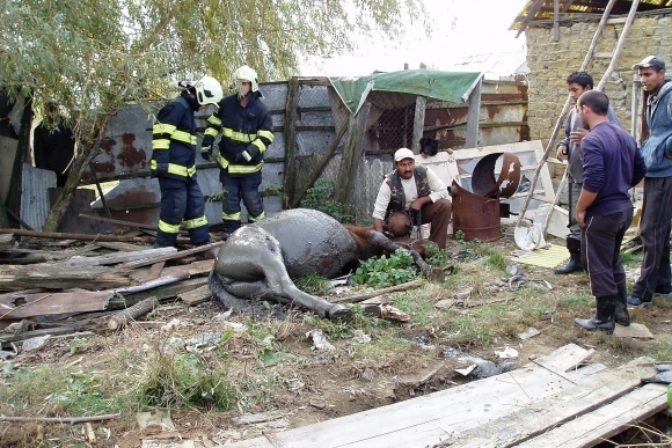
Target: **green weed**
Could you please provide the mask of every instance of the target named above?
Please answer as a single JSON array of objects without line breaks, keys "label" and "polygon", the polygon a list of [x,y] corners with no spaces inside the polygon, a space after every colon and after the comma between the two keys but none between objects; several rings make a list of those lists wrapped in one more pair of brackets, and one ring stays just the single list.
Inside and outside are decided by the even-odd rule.
[{"label": "green weed", "polygon": [[321,178],[316,181],[312,187],[308,189],[304,198],[301,202],[301,207],[313,209],[321,211],[331,216],[342,223],[353,222],[353,217],[348,211],[346,206],[334,199],[335,188],[335,184],[327,179]]},{"label": "green weed", "polygon": [[417,271],[412,257],[409,251],[402,249],[397,249],[389,258],[384,255],[380,257],[374,257],[362,262],[351,279],[354,284],[366,284],[375,288],[385,287],[404,283],[417,277]]}]

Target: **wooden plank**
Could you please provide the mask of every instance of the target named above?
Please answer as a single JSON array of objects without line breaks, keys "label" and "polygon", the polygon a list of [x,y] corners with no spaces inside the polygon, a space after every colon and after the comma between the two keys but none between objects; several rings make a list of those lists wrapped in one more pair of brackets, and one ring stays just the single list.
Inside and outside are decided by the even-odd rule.
[{"label": "wooden plank", "polygon": [[179,294],[178,298],[187,304],[187,305],[192,306],[209,301],[212,297],[212,293],[208,284],[206,284],[196,289]]},{"label": "wooden plank", "polygon": [[220,246],[224,244],[224,241],[219,241],[200,246],[166,255],[148,257],[143,259],[125,263],[119,266],[119,269],[133,269],[163,261],[177,259],[191,255],[208,251],[209,250]]},{"label": "wooden plank", "polygon": [[[479,426],[509,413],[534,401],[574,386],[571,382],[548,370],[532,364],[523,368],[460,386],[402,402],[280,433],[267,435],[274,445],[289,448],[319,447],[323,448],[336,447],[362,448],[425,447],[438,442],[456,427],[464,430]],[[555,352],[538,360],[543,363],[556,366],[558,370],[571,368],[591,354],[588,350],[562,350],[556,360]]]},{"label": "wooden plank", "polygon": [[152,246],[144,245],[140,245],[121,242],[98,242],[97,245],[104,248],[109,249],[120,251],[126,251],[131,252],[141,250],[148,249]]},{"label": "wooden plank", "polygon": [[150,269],[147,271],[145,277],[144,275],[143,281],[150,281],[155,279],[159,277],[160,276],[165,265],[165,261],[162,261],[151,265]]},{"label": "wooden plank", "polygon": [[[201,260],[185,265],[166,267],[162,268],[160,275],[165,276],[179,276],[186,272],[190,278],[210,272],[213,268],[215,260],[209,259],[207,260]],[[132,271],[129,276],[131,280],[139,282],[144,282],[148,272],[145,270]]]},{"label": "wooden plank", "polygon": [[133,252],[121,252],[92,257],[73,257],[66,261],[65,264],[70,267],[85,266],[90,266],[109,265],[123,263],[127,263],[138,260],[143,260],[149,257],[158,257],[173,254],[177,252],[177,249],[173,247],[164,247],[160,248],[154,248],[141,250],[137,250]]},{"label": "wooden plank", "polygon": [[590,376],[573,388],[534,403],[527,407],[481,427],[468,431],[449,441],[442,442],[447,446],[458,446],[462,448],[508,448],[530,439],[572,419],[592,411],[640,386],[641,378],[655,373],[654,367],[641,365],[647,361],[641,358],[635,360],[620,368]]},{"label": "wooden plank", "polygon": [[47,293],[4,295],[0,302],[0,319],[19,319],[37,316],[90,312],[105,310],[113,294],[109,291],[92,292],[88,291],[79,291],[75,292]]},{"label": "wooden plank", "polygon": [[111,272],[108,268],[95,266],[91,267],[81,267],[77,269],[63,269],[62,265],[41,264],[25,266],[4,266],[0,276],[0,291],[13,291],[30,288],[40,288],[62,290],[73,288],[95,289],[121,287],[129,284],[129,279],[123,274],[116,272]]},{"label": "wooden plank", "polygon": [[552,447],[575,448],[588,448],[602,443],[607,439],[625,430],[628,426],[663,410],[667,407],[667,386],[660,384],[647,384],[620,398],[609,404],[569,422],[533,439],[515,446],[521,448],[543,448]]},{"label": "wooden plank", "polygon": [[537,363],[545,368],[560,372],[566,372],[570,370],[575,369],[582,363],[591,357],[595,350],[591,348],[587,350],[575,344],[570,343],[554,351],[553,356],[544,360],[536,360]]}]

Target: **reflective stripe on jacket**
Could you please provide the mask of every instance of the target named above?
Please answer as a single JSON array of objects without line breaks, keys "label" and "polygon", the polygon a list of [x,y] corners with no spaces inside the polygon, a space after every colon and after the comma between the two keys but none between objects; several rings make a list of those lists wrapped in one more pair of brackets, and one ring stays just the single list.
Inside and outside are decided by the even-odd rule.
[{"label": "reflective stripe on jacket", "polygon": [[[208,127],[205,132],[205,142],[212,141],[221,134],[222,138],[219,143],[219,155],[217,159],[220,166],[230,174],[239,176],[252,174],[260,172],[264,154],[274,139],[271,116],[266,107],[256,94],[250,94],[247,107],[242,107],[236,94],[225,98],[220,102],[218,111],[207,119]],[[244,160],[241,155],[246,151],[259,154],[248,161]]]},{"label": "reflective stripe on jacket", "polygon": [[193,114],[194,110],[183,93],[167,104],[160,110],[153,125],[152,158],[149,166],[153,176],[164,176],[184,180],[195,175],[195,159],[197,139],[195,119]]}]

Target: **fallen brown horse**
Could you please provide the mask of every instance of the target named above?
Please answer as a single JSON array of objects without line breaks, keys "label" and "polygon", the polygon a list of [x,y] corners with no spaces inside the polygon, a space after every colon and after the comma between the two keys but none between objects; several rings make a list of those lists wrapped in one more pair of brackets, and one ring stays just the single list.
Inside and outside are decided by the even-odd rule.
[{"label": "fallen brown horse", "polygon": [[[313,310],[321,316],[345,321],[351,317],[351,309],[306,293],[297,288],[291,279],[310,274],[333,277],[356,265],[359,260],[392,252],[401,247],[382,234],[366,227],[343,225],[325,213],[309,209],[293,209],[283,211],[267,219],[243,227],[232,234],[221,248],[209,280],[214,299],[225,307],[240,311],[249,309],[260,300],[272,300]],[[430,275],[431,268],[416,251],[410,250],[414,261],[425,275]]]}]

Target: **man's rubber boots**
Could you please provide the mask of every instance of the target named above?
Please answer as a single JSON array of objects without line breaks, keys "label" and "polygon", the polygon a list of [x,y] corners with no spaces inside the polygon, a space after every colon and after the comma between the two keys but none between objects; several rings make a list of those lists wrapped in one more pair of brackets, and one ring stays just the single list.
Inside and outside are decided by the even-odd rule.
[{"label": "man's rubber boots", "polygon": [[575,324],[584,329],[590,331],[602,331],[608,334],[612,334],[615,328],[614,317],[614,313],[615,303],[618,299],[617,295],[610,295],[608,296],[596,297],[597,305],[597,311],[595,316],[589,319],[585,319],[575,318]]},{"label": "man's rubber boots", "polygon": [[570,253],[570,260],[564,265],[554,270],[554,273],[558,275],[566,275],[573,272],[586,270],[582,262],[581,251],[581,241],[575,237],[569,236],[566,240],[566,245]]},{"label": "man's rubber boots", "polygon": [[630,326],[630,320],[629,313],[627,307],[627,291],[625,285],[623,285],[618,287],[618,293],[617,298],[615,302],[614,317],[615,323],[625,326]]}]

